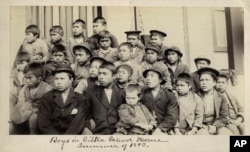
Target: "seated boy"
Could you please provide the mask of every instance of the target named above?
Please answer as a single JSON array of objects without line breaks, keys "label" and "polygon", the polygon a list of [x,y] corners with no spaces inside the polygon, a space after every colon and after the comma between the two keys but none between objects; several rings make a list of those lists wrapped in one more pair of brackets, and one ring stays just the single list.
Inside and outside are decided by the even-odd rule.
[{"label": "seated boy", "polygon": [[38,113],[38,123],[39,129],[42,134],[80,134],[85,126],[85,119],[86,113],[88,106],[86,99],[86,97],[73,91],[72,84],[75,77],[74,73],[70,66],[66,64],[59,64],[53,72],[55,83],[55,89],[54,89],[43,95]]},{"label": "seated boy", "polygon": [[181,134],[186,135],[192,135],[196,134],[197,130],[199,130],[202,126],[203,116],[204,112],[203,105],[201,98],[196,94],[192,92],[192,84],[190,75],[186,73],[183,73],[179,74],[175,82],[176,82],[177,100],[179,107],[179,118],[177,122],[177,124],[174,129],[174,133],[177,135]]},{"label": "seated boy", "polygon": [[73,51],[75,58],[76,63],[72,64],[71,63],[71,68],[72,68],[74,72],[76,77],[74,82],[73,85],[74,89],[82,79],[87,79],[89,76],[89,60],[92,56],[92,54],[89,48],[89,46],[85,43],[80,43],[82,44],[78,44],[73,47]]},{"label": "seated boy", "polygon": [[225,126],[235,135],[244,135],[244,129],[245,131],[244,122],[244,109],[240,103],[236,98],[234,95],[230,94],[227,92],[228,82],[228,76],[224,74],[220,74],[217,78],[217,82],[215,88],[216,90],[222,94],[227,102],[229,113],[228,118],[229,122],[230,123]]},{"label": "seated boy", "polygon": [[154,127],[155,128],[157,124],[157,123],[155,119],[151,113],[149,111],[145,105],[144,105],[140,102],[141,98],[141,89],[139,85],[137,84],[129,84],[125,89],[126,104],[123,104],[119,107],[118,112],[120,119],[120,120],[116,125],[117,129],[116,132],[119,133],[126,135],[144,135],[151,134]]},{"label": "seated boy", "polygon": [[157,121],[158,123],[155,130],[154,129],[153,135],[158,135],[162,134],[166,135],[170,132],[169,131],[173,129],[177,121],[179,115],[178,112],[178,105],[176,99],[176,97],[170,92],[160,87],[162,85],[166,82],[162,74],[159,69],[155,68],[153,69],[149,69],[144,71],[143,74],[144,78],[146,78],[146,84],[148,88],[143,91],[142,96],[142,102],[149,110]]},{"label": "seated boy", "polygon": [[42,58],[42,62],[45,63],[47,63],[50,57],[47,44],[46,43],[46,42],[40,39],[39,40],[40,35],[40,31],[37,25],[30,25],[26,27],[25,31],[26,37],[22,46],[21,52],[22,51],[27,52],[29,53],[31,57],[31,60],[37,60],[32,58],[36,58],[38,54],[40,54]]},{"label": "seated boy", "polygon": [[100,48],[99,49],[94,51],[94,55],[92,56],[96,56],[104,58],[105,60],[113,63],[119,59],[118,56],[118,52],[117,48],[113,48],[111,47],[112,41],[113,41],[112,36],[108,31],[104,30],[104,31],[99,32],[98,37],[98,42],[100,46]]},{"label": "seated boy", "polygon": [[52,71],[54,71],[58,64],[68,64],[65,59],[66,59],[66,48],[63,46],[65,45],[57,44],[52,48],[52,61],[49,63],[45,65],[44,66],[44,75],[43,77],[45,82],[46,82],[52,86],[54,86],[54,77],[52,73]]},{"label": "seated boy", "polygon": [[36,134],[38,133],[37,122],[37,114],[41,99],[44,94],[49,91],[52,90],[52,87],[46,83],[42,81],[43,72],[43,68],[41,63],[38,63],[34,62],[29,64],[25,67],[24,72],[26,80],[26,83],[24,87],[19,92],[17,104],[14,106],[11,117],[14,124],[21,124],[25,122],[26,121],[28,121],[29,129],[30,134]]}]

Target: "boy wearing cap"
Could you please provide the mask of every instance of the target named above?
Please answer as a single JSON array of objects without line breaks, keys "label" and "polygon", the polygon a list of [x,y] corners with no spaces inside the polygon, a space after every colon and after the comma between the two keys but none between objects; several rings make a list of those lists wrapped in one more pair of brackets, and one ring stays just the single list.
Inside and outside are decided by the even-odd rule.
[{"label": "boy wearing cap", "polygon": [[225,127],[228,122],[227,117],[228,119],[228,110],[227,103],[224,97],[218,92],[214,89],[214,88],[216,84],[216,78],[219,74],[219,72],[215,69],[206,67],[206,68],[199,69],[198,72],[200,80],[201,88],[200,92],[197,94],[201,97],[204,107],[204,118],[202,128],[196,133],[199,135],[232,135],[231,131],[229,130]]},{"label": "boy wearing cap", "polygon": [[118,49],[118,53],[120,60],[121,61],[116,61],[114,64],[117,68],[119,65],[126,64],[130,65],[133,69],[133,74],[131,78],[131,81],[136,82],[137,82],[142,85],[144,84],[143,81],[142,73],[142,69],[141,66],[131,59],[131,56],[130,58],[132,51],[132,45],[130,43],[126,42],[125,42],[121,44],[120,45]]},{"label": "boy wearing cap", "polygon": [[104,30],[100,32],[99,31],[98,38],[98,42],[100,46],[100,47],[97,51],[96,49],[93,53],[95,54],[92,56],[96,56],[104,58],[105,60],[113,63],[118,60],[119,60],[118,53],[118,52],[117,48],[112,48],[111,46],[113,39],[112,40],[112,36],[109,31]]},{"label": "boy wearing cap", "polygon": [[[14,124],[21,125],[25,123],[28,124],[28,129],[30,134],[36,134],[38,133],[37,122],[37,114],[41,99],[44,94],[49,91],[52,90],[52,87],[46,83],[42,81],[43,71],[43,67],[41,63],[33,62],[25,66],[23,73],[24,72],[26,83],[20,91],[18,96],[18,100],[16,104],[14,106],[11,113],[11,119],[13,123]],[[26,131],[28,130],[24,130],[22,131]]]},{"label": "boy wearing cap", "polygon": [[201,56],[196,57],[194,60],[197,70],[197,71],[196,71],[192,73],[191,72],[192,84],[193,84],[192,87],[193,91],[198,92],[200,89],[200,82],[198,72],[196,72],[200,69],[205,67],[209,67],[211,63],[211,60],[209,59],[210,58],[204,55],[199,55]]},{"label": "boy wearing cap", "polygon": [[90,50],[88,45],[85,43],[80,43],[82,44],[78,44],[73,47],[73,51],[75,58],[76,63],[72,64],[71,67],[72,68],[74,72],[76,77],[74,83],[73,82],[73,87],[76,87],[81,80],[83,79],[87,79],[89,76],[89,60],[92,56],[92,54]]},{"label": "boy wearing cap", "polygon": [[170,71],[171,81],[174,87],[174,83],[177,76],[181,73],[189,73],[189,69],[186,64],[182,63],[181,60],[181,59],[183,55],[179,48],[175,46],[170,46],[169,48],[165,50],[164,54],[166,57],[166,64],[168,67],[169,73]]},{"label": "boy wearing cap", "polygon": [[[89,103],[90,107],[88,109],[88,119],[86,120],[93,120],[95,123],[95,125],[90,125],[85,127],[85,133],[87,129],[89,133],[103,135],[113,134],[116,130],[115,125],[119,120],[118,113],[118,109],[121,104],[125,103],[124,93],[119,90],[115,84],[114,86],[114,82],[116,69],[113,63],[109,62],[106,62],[101,65],[99,69],[98,80],[100,84],[101,85],[97,87],[89,92]],[[97,126],[94,129],[93,126]]]},{"label": "boy wearing cap", "polygon": [[226,125],[227,128],[235,135],[244,135],[244,109],[234,95],[230,94],[227,92],[228,82],[228,76],[224,74],[220,74],[217,78],[217,82],[215,88],[216,90],[222,94],[227,102],[229,114],[228,116],[229,124]]},{"label": "boy wearing cap", "polygon": [[159,44],[160,49],[159,54],[159,60],[161,61],[165,61],[166,57],[165,58],[164,52],[167,48],[168,47],[163,44],[164,40],[164,37],[168,36],[167,35],[167,34],[161,31],[157,30],[150,30],[150,41],[156,43],[158,46]]},{"label": "boy wearing cap", "polygon": [[144,46],[141,42],[140,39],[140,35],[141,31],[126,31],[125,33],[127,36],[127,42],[130,43],[131,43],[132,47],[131,59],[135,61],[135,62],[139,64],[143,61],[145,53],[144,50]]},{"label": "boy wearing cap", "polygon": [[[92,51],[97,50],[101,47],[100,46],[98,42],[98,34],[102,31],[106,30],[107,23],[105,19],[106,18],[100,17],[96,17],[93,21],[93,35],[90,37],[89,37],[87,41],[90,46],[90,50]],[[117,38],[113,35],[111,33],[112,40],[113,40],[111,44],[112,49],[113,48],[117,48],[119,44],[118,43]]]},{"label": "boy wearing cap", "polygon": [[153,135],[158,135],[163,134],[167,135],[170,130],[174,127],[177,121],[178,117],[178,107],[176,99],[174,95],[168,91],[161,88],[160,86],[164,84],[167,81],[165,81],[163,76],[159,69],[155,68],[153,69],[149,69],[144,71],[143,74],[144,78],[146,78],[146,84],[148,88],[143,91],[142,96],[142,103],[146,106],[156,119],[158,123],[155,130],[154,129]]},{"label": "boy wearing cap", "polygon": [[73,61],[73,57],[69,47],[67,43],[62,39],[64,34],[63,28],[59,25],[55,25],[50,28],[50,39],[51,40],[47,41],[50,53],[52,54],[52,50],[54,46],[59,44],[64,46],[65,47],[66,55],[67,56],[65,56],[68,61],[72,63]]},{"label": "boy wearing cap", "polygon": [[172,90],[172,86],[171,81],[170,74],[168,70],[168,68],[164,63],[159,61],[158,59],[160,54],[160,46],[155,43],[151,42],[149,43],[148,43],[145,49],[146,54],[145,55],[145,62],[144,60],[141,64],[143,72],[144,71],[151,68],[153,69],[156,68],[160,70],[163,75],[165,80],[166,80],[166,83],[164,84],[164,88],[170,90]]},{"label": "boy wearing cap", "polygon": [[86,97],[73,91],[72,84],[75,77],[74,73],[70,66],[66,64],[59,64],[53,72],[55,83],[55,89],[54,89],[43,95],[38,113],[38,123],[39,129],[42,134],[80,134],[85,126],[85,119],[86,113],[88,106],[86,99]]},{"label": "boy wearing cap", "polygon": [[131,66],[127,64],[121,64],[123,65],[119,65],[116,69],[116,81],[117,79],[116,83],[117,87],[123,90],[124,88],[128,86],[128,85],[131,81],[131,77],[133,74],[133,70]]}]

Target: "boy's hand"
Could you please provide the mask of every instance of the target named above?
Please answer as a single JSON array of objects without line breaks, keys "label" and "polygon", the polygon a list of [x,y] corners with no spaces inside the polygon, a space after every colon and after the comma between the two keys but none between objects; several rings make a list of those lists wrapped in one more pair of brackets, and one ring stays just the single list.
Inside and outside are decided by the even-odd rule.
[{"label": "boy's hand", "polygon": [[146,129],[145,127],[145,131],[149,131],[153,129],[153,125],[145,125]]},{"label": "boy's hand", "polygon": [[176,128],[174,129],[175,135],[182,135],[182,134],[178,128]]},{"label": "boy's hand", "polygon": [[158,127],[153,133],[153,135],[162,135],[163,133]]},{"label": "boy's hand", "polygon": [[82,134],[85,135],[93,135],[92,131],[88,128],[86,126],[83,130]]},{"label": "boy's hand", "polygon": [[196,128],[198,127],[193,127],[192,130],[189,131],[184,134],[187,135],[192,135],[196,134],[198,129]]},{"label": "boy's hand", "polygon": [[209,126],[208,130],[210,134],[215,134],[217,131],[217,127],[213,125],[209,125]]}]

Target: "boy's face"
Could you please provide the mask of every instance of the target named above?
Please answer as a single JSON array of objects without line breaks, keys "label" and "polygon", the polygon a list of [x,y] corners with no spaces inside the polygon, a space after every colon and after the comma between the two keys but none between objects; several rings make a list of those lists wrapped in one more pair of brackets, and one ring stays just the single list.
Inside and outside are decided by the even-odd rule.
[{"label": "boy's face", "polygon": [[198,70],[202,68],[207,67],[209,66],[208,62],[205,60],[199,60],[196,62],[196,66]]},{"label": "boy's face", "polygon": [[156,43],[158,45],[162,45],[162,40],[159,35],[152,35],[150,39],[152,43],[153,42]]},{"label": "boy's face", "polygon": [[207,92],[214,88],[214,87],[216,83],[211,75],[206,73],[202,73],[204,74],[201,74],[200,78],[200,82],[201,88],[204,92]]},{"label": "boy's face", "polygon": [[65,57],[63,53],[61,52],[56,52],[54,53],[53,54],[53,61],[56,63],[61,63],[65,61]]},{"label": "boy's face", "polygon": [[173,64],[177,62],[179,58],[179,56],[176,52],[172,51],[169,51],[167,55],[167,58],[169,62]]},{"label": "boy's face", "polygon": [[188,94],[189,90],[190,92],[191,86],[191,85],[186,83],[184,80],[178,80],[176,84],[176,89],[179,95],[184,95]]},{"label": "boy's face", "polygon": [[43,60],[43,56],[40,54],[34,54],[31,58],[32,63],[33,62],[37,62],[41,63]]},{"label": "boy's face", "polygon": [[137,36],[135,35],[128,35],[127,38],[127,43],[128,41],[131,45],[132,44],[133,47],[137,45],[135,44],[137,44],[139,40]]},{"label": "boy's face", "polygon": [[90,77],[92,78],[96,78],[98,75],[99,68],[102,63],[100,61],[96,60],[94,60],[91,64],[89,69]]},{"label": "boy's face", "polygon": [[51,42],[54,43],[55,43],[61,40],[62,38],[62,36],[60,34],[53,31],[51,31],[50,34]]},{"label": "boy's face", "polygon": [[124,82],[128,82],[129,78],[130,78],[130,74],[127,69],[121,67],[121,69],[120,67],[117,71],[117,76],[116,74],[117,78],[116,76],[118,82],[123,83]]},{"label": "boy's face", "polygon": [[25,67],[28,63],[27,61],[20,61],[16,63],[17,70],[19,71],[23,71]]},{"label": "boy's face", "polygon": [[81,23],[75,23],[72,28],[73,36],[78,36],[83,35],[85,30],[82,26]]},{"label": "boy's face", "polygon": [[102,49],[106,50],[107,49],[111,46],[111,39],[109,38],[104,38],[100,39],[100,42],[99,42]]},{"label": "boy's face", "polygon": [[108,69],[104,68],[100,68],[98,74],[99,74],[98,77],[98,81],[99,81],[101,86],[103,87],[107,87],[112,83],[113,83],[114,78],[112,72]]},{"label": "boy's face", "polygon": [[149,71],[146,76],[146,85],[150,88],[158,88],[156,87],[160,86],[161,80],[158,73],[157,73],[153,71]]},{"label": "boy's face", "polygon": [[130,105],[136,105],[140,99],[138,95],[138,92],[137,91],[133,91],[131,92],[126,92],[126,103]]},{"label": "boy's face", "polygon": [[36,87],[40,84],[41,80],[41,77],[37,77],[30,71],[28,71],[25,75],[26,84],[31,88],[35,88]]},{"label": "boy's face", "polygon": [[29,32],[24,34],[26,34],[26,39],[27,43],[31,43],[35,41],[37,39],[37,35],[33,35],[33,33]]},{"label": "boy's face", "polygon": [[131,53],[128,47],[126,46],[121,46],[118,51],[118,55],[121,61],[128,61],[130,58]]},{"label": "boy's face", "polygon": [[93,33],[96,34],[97,34],[102,31],[106,29],[106,26],[99,22],[95,23],[93,23]]},{"label": "boy's face", "polygon": [[228,84],[228,82],[226,78],[220,77],[222,78],[218,78],[215,88],[216,88],[216,90],[222,93],[224,93],[226,91]]},{"label": "boy's face", "polygon": [[152,50],[148,49],[146,52],[146,59],[149,63],[153,63],[157,61],[158,57],[158,56],[157,52],[156,52]]},{"label": "boy's face", "polygon": [[75,58],[76,60],[79,64],[84,63],[89,59],[90,55],[87,53],[86,52],[84,49],[78,49],[80,50],[75,50]]},{"label": "boy's face", "polygon": [[71,87],[73,80],[73,78],[70,79],[68,73],[64,72],[59,72],[61,73],[56,73],[54,77],[54,83],[57,90],[63,92],[69,88],[70,87]]}]

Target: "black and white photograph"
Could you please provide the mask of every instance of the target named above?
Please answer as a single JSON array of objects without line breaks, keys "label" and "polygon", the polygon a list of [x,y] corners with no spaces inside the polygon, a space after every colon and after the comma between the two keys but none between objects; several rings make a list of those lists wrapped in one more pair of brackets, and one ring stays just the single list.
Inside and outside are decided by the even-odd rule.
[{"label": "black and white photograph", "polygon": [[[163,5],[159,4],[151,6],[135,4],[131,2],[126,5],[89,5],[79,2],[79,4],[68,3],[55,5],[55,3],[43,5],[38,4],[8,5],[8,50],[2,50],[8,53],[2,58],[8,58],[7,63],[3,63],[5,76],[0,78],[2,83],[6,76],[8,80],[3,85],[5,97],[4,102],[1,106],[5,118],[2,123],[6,126],[3,138],[7,138],[4,148],[4,152],[21,151],[121,151],[161,151],[165,150],[176,151],[229,151],[229,136],[245,136],[249,134],[247,130],[248,112],[249,107],[246,90],[247,86],[247,70],[246,47],[250,41],[246,37],[250,30],[246,28],[246,17],[249,13],[249,7],[242,5],[193,6]],[[32,143],[38,148],[32,148]]]}]

